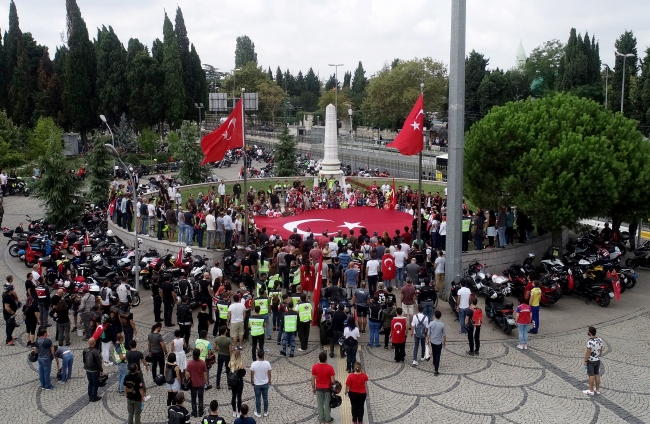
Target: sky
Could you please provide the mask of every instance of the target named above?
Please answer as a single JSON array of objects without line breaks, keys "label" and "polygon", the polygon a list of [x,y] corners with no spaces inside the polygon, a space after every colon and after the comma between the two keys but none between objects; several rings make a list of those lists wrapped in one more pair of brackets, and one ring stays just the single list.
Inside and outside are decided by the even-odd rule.
[{"label": "sky", "polygon": [[[194,43],[202,61],[226,72],[234,68],[234,53],[237,36],[248,35],[255,44],[259,64],[266,69],[270,66],[274,73],[278,65],[296,75],[300,69],[305,73],[311,66],[323,81],[334,71],[327,64],[344,64],[339,69],[339,80],[345,71],[353,72],[361,60],[368,77],[395,58],[408,59],[428,56],[448,64],[451,24],[451,0],[445,0],[209,0],[77,0],[92,39],[96,37],[98,27],[111,25],[126,48],[130,37],[136,38],[149,47],[155,38],[161,38],[165,9],[173,23],[177,5],[182,8],[190,42]],[[540,0],[467,0],[466,55],[473,49],[489,57],[489,68],[511,69],[514,65],[517,48],[521,40],[527,55],[534,48],[551,39],[567,40],[571,26],[583,35],[586,30],[600,42],[600,54],[603,64],[614,65],[614,41],[626,30],[633,30],[637,39],[637,48],[641,59],[650,44],[650,7],[647,0],[619,0],[615,2],[600,0]],[[31,32],[38,43],[48,46],[52,58],[65,30],[65,0],[15,0],[22,32]],[[0,0],[0,29],[4,32],[8,25],[9,0]]]}]

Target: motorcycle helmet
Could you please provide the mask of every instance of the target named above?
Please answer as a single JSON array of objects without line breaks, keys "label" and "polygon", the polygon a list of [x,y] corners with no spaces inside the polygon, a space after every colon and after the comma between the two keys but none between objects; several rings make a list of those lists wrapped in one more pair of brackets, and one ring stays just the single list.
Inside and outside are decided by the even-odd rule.
[{"label": "motorcycle helmet", "polygon": [[108,374],[104,374],[104,375],[99,377],[98,387],[105,387],[106,384],[108,379]]},{"label": "motorcycle helmet", "polygon": [[338,394],[341,392],[342,386],[340,382],[338,381],[334,381],[330,386],[331,392],[334,394]]},{"label": "motorcycle helmet", "polygon": [[608,250],[604,248],[602,248],[598,250],[598,255],[599,259],[608,259],[610,258],[610,254]]},{"label": "motorcycle helmet", "polygon": [[186,247],[184,250],[184,252],[186,256],[191,255],[193,251],[192,251],[191,247]]},{"label": "motorcycle helmet", "polygon": [[97,254],[95,254],[94,256],[93,254],[92,260],[93,264],[97,265],[102,263],[102,259],[101,255]]},{"label": "motorcycle helmet", "polygon": [[155,379],[155,384],[158,386],[162,386],[164,383],[165,385],[165,379],[164,375],[160,374],[158,374]]},{"label": "motorcycle helmet", "polygon": [[63,285],[66,290],[70,288],[71,282],[69,280],[65,280]]},{"label": "motorcycle helmet", "polygon": [[37,362],[38,358],[38,353],[32,350],[32,351],[29,352],[28,357],[29,362],[33,362],[31,363]]},{"label": "motorcycle helmet", "polygon": [[492,294],[490,296],[491,299],[493,300],[497,299],[498,295],[497,292],[493,291],[492,290]]},{"label": "motorcycle helmet", "polygon": [[113,235],[113,234],[112,230],[108,230],[106,233],[107,238],[108,237],[112,237]]},{"label": "motorcycle helmet", "polygon": [[330,404],[330,408],[335,408],[339,407],[342,403],[342,400],[340,396],[335,394],[333,394],[332,396],[331,394]]}]

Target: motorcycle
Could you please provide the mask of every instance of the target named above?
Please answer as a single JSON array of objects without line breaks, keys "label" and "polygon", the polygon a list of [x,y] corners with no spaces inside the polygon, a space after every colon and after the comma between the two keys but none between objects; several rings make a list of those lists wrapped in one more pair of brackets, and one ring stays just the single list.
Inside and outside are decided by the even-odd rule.
[{"label": "motorcycle", "polygon": [[579,268],[569,268],[567,271],[567,292],[573,294],[586,298],[586,304],[591,300],[595,300],[598,305],[602,307],[608,306],[612,298],[614,298],[614,294],[610,286],[607,282],[597,281],[588,277],[586,273]]},{"label": "motorcycle", "polygon": [[481,264],[477,261],[470,264],[465,272],[466,280],[468,283],[468,288],[473,291],[478,292],[478,294],[484,294],[486,288],[487,280],[485,272],[485,265]]},{"label": "motorcycle", "polygon": [[646,240],[639,248],[635,249],[634,253],[634,257],[628,258],[625,262],[626,267],[631,268],[635,268],[639,267],[650,268],[650,240]]},{"label": "motorcycle", "polygon": [[516,324],[514,317],[514,310],[513,303],[504,303],[505,297],[510,294],[509,284],[505,278],[500,276],[495,275],[493,278],[493,283],[489,285],[486,295],[486,301],[485,308],[486,316],[491,320],[488,322],[494,322],[499,328],[503,330],[506,335],[510,335]]},{"label": "motorcycle", "polygon": [[16,178],[10,177],[7,180],[7,190],[9,195],[21,194],[26,197],[28,197],[30,193],[29,187],[27,187],[26,182],[19,177]]}]

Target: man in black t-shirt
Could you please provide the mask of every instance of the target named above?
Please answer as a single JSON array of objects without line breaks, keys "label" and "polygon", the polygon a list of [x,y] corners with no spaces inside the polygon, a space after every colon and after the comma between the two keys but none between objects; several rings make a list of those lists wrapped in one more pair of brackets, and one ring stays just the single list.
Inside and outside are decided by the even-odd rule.
[{"label": "man in black t-shirt", "polygon": [[[344,305],[339,303],[337,311],[332,314],[332,336],[330,340],[330,358],[334,358],[334,345],[337,344],[340,338],[343,337],[345,323],[347,316],[344,310]],[[341,358],[345,356],[344,352],[343,345],[340,345],[340,349],[339,352]]]},{"label": "man in black t-shirt", "polygon": [[213,292],[212,287],[211,276],[209,272],[205,272],[203,275],[201,280],[199,280],[199,293],[200,303],[204,303],[208,305],[210,319],[212,320],[212,300]]},{"label": "man in black t-shirt", "polygon": [[[188,410],[183,406],[185,398],[183,392],[178,392],[175,397],[176,405],[173,405],[168,408],[168,424],[189,424],[191,421],[191,416]],[[206,422],[204,419],[202,423]],[[222,421],[222,424],[226,423]],[[210,421],[207,422],[212,423]]]},{"label": "man in black t-shirt", "polygon": [[129,374],[127,374],[124,380],[124,384],[127,401],[128,418],[129,422],[134,422],[139,423],[142,410],[141,404],[146,397],[145,389],[142,377],[138,373],[138,367],[134,364],[129,364]]},{"label": "man in black t-shirt", "polygon": [[146,391],[146,384],[144,381],[143,374],[141,369],[141,365],[145,366],[147,372],[149,372],[149,364],[145,361],[144,356],[141,352],[137,350],[137,344],[136,340],[131,340],[129,345],[130,349],[125,354],[127,362],[127,367],[134,363],[137,367],[137,371],[142,379],[143,383],[144,390]]},{"label": "man in black t-shirt", "polygon": [[162,284],[161,287],[163,304],[164,306],[164,319],[166,327],[173,327],[172,317],[174,304],[176,300],[176,294],[174,290],[173,284],[171,282],[171,276],[168,276]]},{"label": "man in black t-shirt", "polygon": [[433,321],[434,308],[437,298],[435,288],[430,285],[430,280],[425,278],[424,282],[424,286],[420,288],[420,291],[418,295],[418,304],[423,305],[423,313],[429,320]]}]

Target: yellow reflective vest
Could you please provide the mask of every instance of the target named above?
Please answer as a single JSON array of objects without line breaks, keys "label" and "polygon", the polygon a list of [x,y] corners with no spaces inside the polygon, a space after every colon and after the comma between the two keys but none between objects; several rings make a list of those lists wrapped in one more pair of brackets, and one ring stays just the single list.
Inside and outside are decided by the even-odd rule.
[{"label": "yellow reflective vest", "polygon": [[251,337],[252,336],[258,336],[264,334],[264,319],[251,317],[249,320],[250,330]]},{"label": "yellow reflective vest", "polygon": [[285,314],[283,318],[284,320],[284,332],[287,333],[296,332],[297,330],[297,325],[298,315],[286,313]]},{"label": "yellow reflective vest", "polygon": [[306,303],[300,303],[298,306],[298,310],[299,318],[301,322],[306,322],[311,321],[312,315],[312,305],[308,302],[304,302]]},{"label": "yellow reflective vest", "polygon": [[254,300],[254,302],[255,306],[259,306],[260,308],[260,315],[268,315],[268,306],[269,302],[268,299],[264,298],[258,298]]}]

